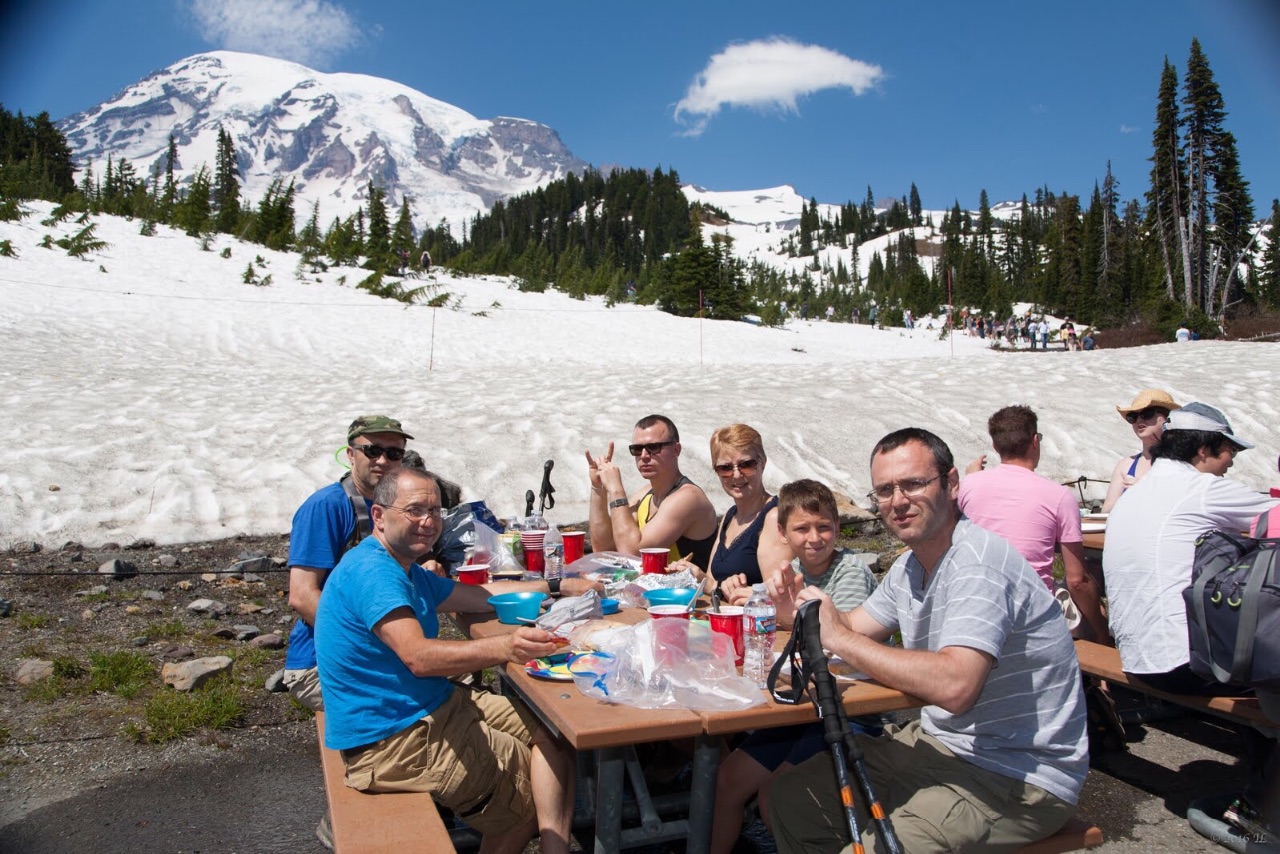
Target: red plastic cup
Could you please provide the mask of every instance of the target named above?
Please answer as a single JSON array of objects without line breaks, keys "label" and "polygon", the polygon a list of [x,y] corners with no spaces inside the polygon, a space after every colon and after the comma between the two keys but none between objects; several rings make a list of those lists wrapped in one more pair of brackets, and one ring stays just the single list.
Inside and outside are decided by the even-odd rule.
[{"label": "red plastic cup", "polygon": [[583,557],[584,553],[585,532],[581,531],[563,531],[562,534],[564,549],[564,562],[566,566]]},{"label": "red plastic cup", "polygon": [[651,617],[655,619],[668,618],[677,618],[686,620],[690,620],[690,608],[680,605],[655,605],[648,608],[648,612]]},{"label": "red plastic cup", "polygon": [[526,570],[541,575],[545,568],[545,559],[543,550],[545,535],[545,531],[521,531],[520,534],[523,550]]},{"label": "red plastic cup", "polygon": [[667,548],[643,548],[641,551],[642,573],[649,574],[665,574],[671,551]]},{"label": "red plastic cup", "polygon": [[488,583],[489,579],[489,564],[468,564],[457,567],[456,571],[459,582],[466,585],[478,586]]},{"label": "red plastic cup", "polygon": [[719,612],[709,611],[708,616],[712,631],[726,635],[732,640],[735,656],[735,664],[740,667],[743,663],[745,651],[743,617],[743,608],[738,606],[721,606]]}]

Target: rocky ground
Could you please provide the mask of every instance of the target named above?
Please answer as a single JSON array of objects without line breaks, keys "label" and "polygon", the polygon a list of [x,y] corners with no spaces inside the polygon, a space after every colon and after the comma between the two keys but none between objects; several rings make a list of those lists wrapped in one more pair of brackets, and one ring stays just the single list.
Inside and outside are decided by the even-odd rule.
[{"label": "rocky ground", "polygon": [[[284,693],[271,693],[264,687],[269,677],[283,666],[284,642],[293,617],[287,605],[286,537],[240,538],[184,546],[158,547],[146,542],[88,549],[73,543],[55,550],[19,543],[0,559],[0,594],[8,615],[0,619],[0,827],[76,791],[106,785],[119,775],[238,754],[252,755],[283,739],[314,738],[309,714]],[[229,674],[186,696],[208,701],[188,708],[172,706],[176,692],[162,683],[163,667],[215,656],[231,658]]]}]

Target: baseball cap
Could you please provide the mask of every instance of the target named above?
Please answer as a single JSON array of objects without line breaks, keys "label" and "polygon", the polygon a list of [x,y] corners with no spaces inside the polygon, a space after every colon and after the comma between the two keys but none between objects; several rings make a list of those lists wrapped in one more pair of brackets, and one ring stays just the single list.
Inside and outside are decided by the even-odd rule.
[{"label": "baseball cap", "polygon": [[1254,444],[1237,436],[1233,435],[1230,423],[1221,411],[1204,403],[1192,402],[1171,413],[1164,429],[1168,431],[1175,430],[1190,430],[1221,433],[1234,443],[1244,449],[1255,448]]},{"label": "baseball cap", "polygon": [[405,439],[412,440],[413,436],[404,431],[399,421],[384,415],[365,415],[356,418],[351,424],[348,430],[347,438],[348,444],[358,436],[373,433],[392,433],[402,435]]}]

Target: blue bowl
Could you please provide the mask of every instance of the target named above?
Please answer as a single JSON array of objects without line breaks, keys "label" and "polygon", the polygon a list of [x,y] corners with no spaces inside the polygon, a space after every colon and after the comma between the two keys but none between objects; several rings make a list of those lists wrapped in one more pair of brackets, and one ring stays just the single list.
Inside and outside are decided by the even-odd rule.
[{"label": "blue bowl", "polygon": [[605,615],[617,614],[620,608],[620,604],[618,600],[613,598],[601,598],[600,602],[602,609],[602,613]]},{"label": "blue bowl", "polygon": [[534,620],[539,617],[542,603],[547,595],[541,592],[531,591],[529,592],[511,592],[495,595],[488,598],[488,603],[494,607],[501,624],[522,624],[524,620]]},{"label": "blue bowl", "polygon": [[680,588],[663,588],[647,591],[643,594],[649,605],[673,605],[690,606],[697,591],[696,588],[682,587]]}]

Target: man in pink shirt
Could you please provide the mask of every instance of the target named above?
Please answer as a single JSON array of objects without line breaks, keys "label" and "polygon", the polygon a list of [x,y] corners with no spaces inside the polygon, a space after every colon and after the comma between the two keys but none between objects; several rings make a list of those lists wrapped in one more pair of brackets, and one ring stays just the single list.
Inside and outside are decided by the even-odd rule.
[{"label": "man in pink shirt", "polygon": [[989,418],[988,427],[994,449],[1001,457],[1000,465],[984,471],[985,455],[970,465],[959,489],[958,503],[965,516],[983,528],[1006,539],[1024,556],[1052,591],[1055,585],[1051,570],[1056,547],[1061,549],[1068,592],[1096,640],[1104,643],[1108,637],[1107,623],[1101,611],[1099,589],[1085,569],[1079,508],[1074,495],[1067,488],[1035,473],[1041,454],[1041,440],[1036,413],[1027,406],[1004,407]]}]

